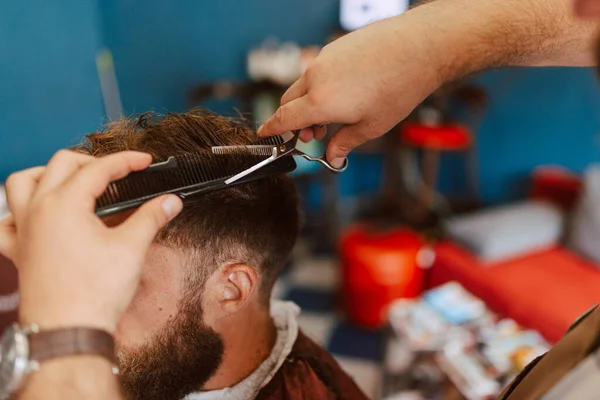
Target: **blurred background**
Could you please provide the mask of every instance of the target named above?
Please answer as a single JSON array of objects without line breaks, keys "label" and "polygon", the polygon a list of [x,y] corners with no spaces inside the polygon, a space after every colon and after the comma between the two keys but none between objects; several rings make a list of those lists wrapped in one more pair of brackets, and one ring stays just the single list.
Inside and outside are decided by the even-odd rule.
[{"label": "blurred background", "polygon": [[[515,68],[487,72],[441,88],[387,135],[354,151],[347,171],[338,176],[299,161],[299,168],[293,174],[303,199],[306,224],[293,259],[276,288],[274,296],[296,302],[303,310],[299,325],[332,353],[373,399],[491,399],[526,363],[560,338],[573,320],[598,301],[600,252],[595,245],[600,239],[600,211],[595,206],[600,190],[600,93],[593,71],[587,68]],[[59,2],[4,0],[0,6],[0,183],[16,170],[46,163],[54,151],[74,144],[111,118],[147,111],[182,112],[192,107],[204,107],[225,115],[242,114],[257,126],[274,112],[281,95],[326,44],[373,21],[405,12],[410,4],[402,0],[256,0],[252,1],[64,0]],[[0,269],[0,331],[15,318],[18,301],[15,270],[4,260]],[[323,151],[322,143],[305,144],[302,150],[316,155]],[[7,213],[5,201],[0,199],[0,214]]]}]

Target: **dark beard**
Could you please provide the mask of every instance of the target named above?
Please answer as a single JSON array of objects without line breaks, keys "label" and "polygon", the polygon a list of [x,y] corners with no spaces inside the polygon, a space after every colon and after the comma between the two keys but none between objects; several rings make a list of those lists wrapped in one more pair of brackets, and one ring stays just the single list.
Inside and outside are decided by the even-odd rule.
[{"label": "dark beard", "polygon": [[178,400],[195,391],[199,390],[202,386],[217,370],[222,360],[223,352],[223,343],[221,337],[203,322],[201,309],[188,306],[181,310],[173,324],[169,326],[150,343],[133,350],[118,349],[120,369],[119,379],[127,399],[132,400]]}]

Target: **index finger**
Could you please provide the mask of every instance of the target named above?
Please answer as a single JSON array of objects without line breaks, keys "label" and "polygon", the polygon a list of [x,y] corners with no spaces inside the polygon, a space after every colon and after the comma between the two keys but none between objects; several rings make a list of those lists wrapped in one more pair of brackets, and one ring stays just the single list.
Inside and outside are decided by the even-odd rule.
[{"label": "index finger", "polygon": [[97,159],[89,163],[78,171],[74,173],[64,186],[64,190],[69,190],[73,196],[89,202],[95,205],[95,200],[104,192],[110,182],[124,177],[131,172],[141,170],[149,166],[152,161],[152,157],[146,153],[130,151],[126,151],[108,155]]},{"label": "index finger", "polygon": [[309,101],[307,94],[289,102],[279,107],[274,116],[267,120],[257,131],[257,135],[262,137],[282,134],[289,131],[301,129],[315,125],[325,124],[328,123],[318,111]]},{"label": "index finger", "polygon": [[44,175],[40,181],[38,188],[38,193],[46,193],[58,187],[74,173],[90,162],[92,162],[95,158],[93,156],[76,152],[68,149],[64,149],[57,152],[48,163]]}]

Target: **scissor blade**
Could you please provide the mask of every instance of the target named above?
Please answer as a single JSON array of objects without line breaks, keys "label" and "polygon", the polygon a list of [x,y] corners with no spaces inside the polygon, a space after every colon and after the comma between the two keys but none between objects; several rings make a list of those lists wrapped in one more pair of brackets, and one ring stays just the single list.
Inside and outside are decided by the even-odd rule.
[{"label": "scissor blade", "polygon": [[276,160],[277,156],[275,148],[272,148],[272,155],[268,158],[241,172],[224,181],[228,185],[250,174],[255,171]]}]

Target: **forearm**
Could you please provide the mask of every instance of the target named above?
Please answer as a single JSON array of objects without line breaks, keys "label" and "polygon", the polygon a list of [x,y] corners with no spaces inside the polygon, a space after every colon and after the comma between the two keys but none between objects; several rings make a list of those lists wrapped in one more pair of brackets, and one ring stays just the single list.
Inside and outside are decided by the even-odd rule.
[{"label": "forearm", "polygon": [[572,0],[436,0],[418,6],[397,18],[398,26],[407,22],[412,27],[417,27],[419,34],[424,35],[423,43],[430,48],[444,81],[455,79],[470,73],[490,68],[508,66],[585,66],[594,65],[594,40],[596,32],[595,23],[579,19],[573,15]]},{"label": "forearm", "polygon": [[18,396],[18,400],[79,400],[83,399],[90,400],[115,400],[122,399],[118,382],[112,371],[112,367],[109,361],[103,358],[95,356],[76,356],[47,361],[41,364],[40,370],[31,374],[22,393]]}]

